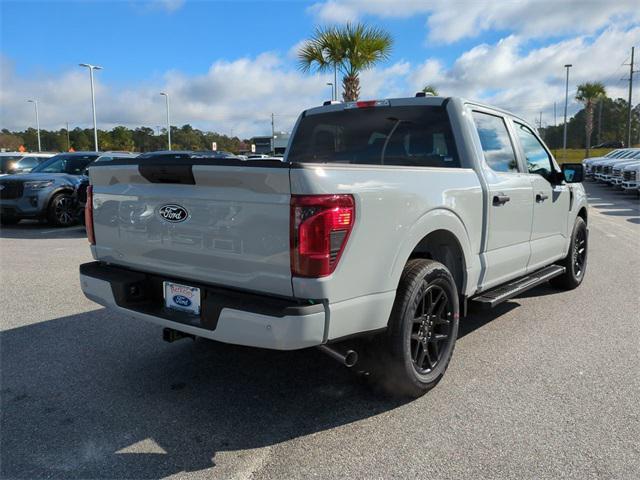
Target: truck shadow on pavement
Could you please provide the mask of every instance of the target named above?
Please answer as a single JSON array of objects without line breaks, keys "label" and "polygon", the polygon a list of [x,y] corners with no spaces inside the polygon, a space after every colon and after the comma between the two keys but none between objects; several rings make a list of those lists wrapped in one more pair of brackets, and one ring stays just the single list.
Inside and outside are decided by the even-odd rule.
[{"label": "truck shadow on pavement", "polygon": [[[183,340],[170,344],[161,341],[161,329],[148,323],[114,315],[105,309],[91,311],[0,332],[1,455],[0,478],[34,479],[39,478],[155,478],[212,468],[224,478],[238,474],[227,470],[250,462],[251,449],[276,445],[287,440],[338,427],[401,407],[409,400],[390,398],[365,386],[355,375],[315,349],[287,352],[252,349],[203,340]],[[459,339],[520,306],[516,298],[488,311],[474,309],[460,324]],[[538,287],[533,294],[557,292]]]},{"label": "truck shadow on pavement", "polygon": [[[184,471],[194,471],[216,466],[218,455],[249,457],[252,453],[238,451],[274,445],[287,440],[340,426],[399,407],[403,401],[382,397],[354,380],[354,375],[318,351],[278,352],[231,346],[203,340],[183,340],[170,344],[162,342],[160,328],[141,322],[112,316],[103,309],[4,331],[0,336],[2,373],[0,388],[2,412],[0,447],[2,458],[0,478],[157,478]],[[231,464],[227,456],[222,472]]]},{"label": "truck shadow on pavement", "polygon": [[19,239],[61,239],[86,238],[86,231],[83,225],[78,225],[70,227],[62,228],[40,223],[37,221],[22,221],[16,225],[6,226],[0,227],[0,238]]}]

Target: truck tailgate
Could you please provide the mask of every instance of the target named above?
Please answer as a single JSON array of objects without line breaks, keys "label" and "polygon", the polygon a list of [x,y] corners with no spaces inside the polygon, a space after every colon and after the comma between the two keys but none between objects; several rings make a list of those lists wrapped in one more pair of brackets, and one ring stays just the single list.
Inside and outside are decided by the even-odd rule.
[{"label": "truck tailgate", "polygon": [[263,166],[218,164],[210,160],[184,164],[150,163],[153,159],[144,159],[140,165],[133,161],[95,166],[90,171],[94,202],[95,259],[114,264],[164,275],[171,278],[196,281],[225,287],[238,288],[293,297],[290,271],[289,240],[290,193],[289,170],[285,164]]}]

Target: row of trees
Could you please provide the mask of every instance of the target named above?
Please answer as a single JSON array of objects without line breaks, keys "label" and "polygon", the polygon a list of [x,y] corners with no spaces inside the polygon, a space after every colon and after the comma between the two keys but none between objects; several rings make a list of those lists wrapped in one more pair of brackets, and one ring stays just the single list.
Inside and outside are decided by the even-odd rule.
[{"label": "row of trees", "polygon": [[[592,105],[591,146],[604,142],[625,140],[627,135],[627,101],[621,98],[613,99],[605,96],[600,98]],[[162,130],[158,133],[149,127],[140,127],[133,129],[122,126],[118,126],[109,131],[99,130],[99,144],[101,150],[153,151],[167,149],[166,131]],[[196,129],[188,124],[181,127],[172,127],[172,149],[210,150],[212,142],[217,142],[217,149],[235,152],[250,150],[250,141],[213,132],[208,132]],[[86,150],[93,150],[93,130],[76,128],[68,132],[64,129],[56,131],[41,130],[42,150],[47,151],[67,151],[70,147],[77,151]],[[37,151],[37,131],[31,128],[24,131],[12,132],[5,129],[0,132],[0,147],[9,150],[17,150],[21,144],[30,151]],[[586,108],[576,113],[568,122],[567,133],[567,148],[585,148],[588,117]],[[551,125],[541,129],[541,133],[547,144],[553,149],[563,148],[563,126],[561,121],[558,125]],[[633,143],[640,143],[640,103],[632,111],[632,135]],[[428,87],[429,92],[435,91],[435,87]]]},{"label": "row of trees", "polygon": [[[567,148],[587,148],[587,130],[591,130],[589,146],[596,145],[606,142],[623,141],[626,145],[628,119],[628,102],[623,98],[613,99],[602,95],[591,105],[591,122],[589,118],[587,108],[583,108],[567,121]],[[560,118],[558,125],[550,125],[540,129],[541,134],[548,145],[553,149],[563,148],[563,133],[564,127]],[[632,145],[640,143],[640,103],[632,109]]]},{"label": "row of trees", "polygon": [[[167,141],[166,130],[162,130],[159,135],[150,127],[140,127],[133,129],[122,126],[118,126],[109,131],[98,130],[98,137],[100,150],[119,150],[144,152],[162,150],[167,149]],[[172,127],[171,131],[172,145],[173,150],[211,150],[213,141],[217,143],[217,150],[224,150],[236,153],[250,148],[249,140],[244,140],[213,132],[207,132],[196,129],[188,124],[181,127]],[[61,129],[56,131],[41,130],[42,151],[66,151],[71,148],[77,151],[94,150],[93,129],[84,129],[76,128],[72,130]],[[37,151],[37,130],[30,128],[24,131],[12,132],[5,129],[0,133],[0,147],[9,150],[16,150],[22,145],[29,151]]]}]

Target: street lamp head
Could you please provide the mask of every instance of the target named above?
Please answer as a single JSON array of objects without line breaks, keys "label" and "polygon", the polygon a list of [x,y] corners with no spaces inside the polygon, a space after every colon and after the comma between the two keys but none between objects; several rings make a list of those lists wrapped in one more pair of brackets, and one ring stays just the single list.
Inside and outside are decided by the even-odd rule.
[{"label": "street lamp head", "polygon": [[572,64],[565,64],[564,66],[565,68],[569,68],[573,66]]},{"label": "street lamp head", "polygon": [[95,70],[99,70],[103,69],[103,67],[95,65],[84,63],[80,63],[79,66],[84,67]]},{"label": "street lamp head", "polygon": [[327,82],[326,85],[331,86],[333,86],[333,83],[331,82]]},{"label": "street lamp head", "polygon": [[37,101],[35,100],[29,99],[25,101],[28,101],[26,102],[33,103],[37,103]]},{"label": "street lamp head", "polygon": [[163,96],[168,96],[168,93],[162,92],[158,93]]}]

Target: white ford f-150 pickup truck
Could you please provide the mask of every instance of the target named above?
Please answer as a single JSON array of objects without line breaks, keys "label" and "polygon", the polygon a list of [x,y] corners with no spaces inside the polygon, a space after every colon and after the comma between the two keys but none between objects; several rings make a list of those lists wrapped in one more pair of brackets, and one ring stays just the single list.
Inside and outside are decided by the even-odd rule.
[{"label": "white ford f-150 pickup truck", "polygon": [[85,218],[94,261],[80,266],[81,287],[88,298],[119,312],[162,325],[165,338],[202,337],[235,344],[283,350],[317,347],[349,366],[357,361],[395,393],[418,397],[440,381],[452,356],[460,318],[466,315],[468,302],[489,308],[545,281],[563,290],[577,287],[584,278],[587,259],[587,200],[582,184],[582,164],[564,164],[562,170],[530,124],[505,111],[459,98],[418,97],[328,104],[301,112],[284,159],[241,160],[208,158],[193,152],[161,152],[92,165]]}]

